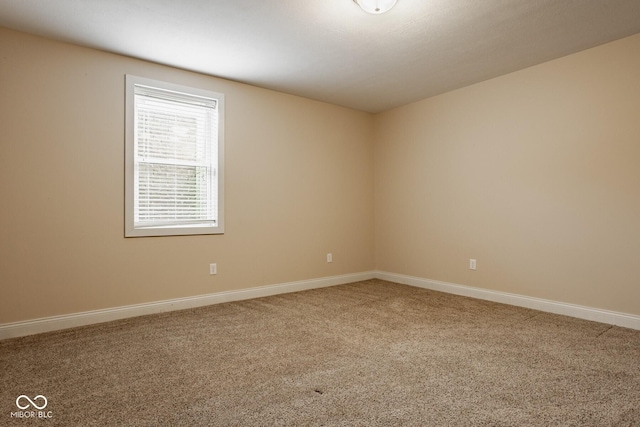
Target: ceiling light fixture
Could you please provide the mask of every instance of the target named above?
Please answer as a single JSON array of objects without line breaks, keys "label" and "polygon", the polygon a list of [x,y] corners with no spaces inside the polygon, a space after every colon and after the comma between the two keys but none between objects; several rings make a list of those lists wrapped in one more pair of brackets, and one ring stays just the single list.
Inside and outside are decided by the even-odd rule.
[{"label": "ceiling light fixture", "polygon": [[371,14],[380,14],[384,13],[388,11],[395,6],[397,0],[352,0],[357,4],[365,11]]}]

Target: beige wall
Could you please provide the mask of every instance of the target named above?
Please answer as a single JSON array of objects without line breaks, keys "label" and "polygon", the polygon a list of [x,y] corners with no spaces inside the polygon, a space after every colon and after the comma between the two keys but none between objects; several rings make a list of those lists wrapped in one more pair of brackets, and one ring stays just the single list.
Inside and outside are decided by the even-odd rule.
[{"label": "beige wall", "polygon": [[[0,324],[41,317],[373,270],[374,266],[372,115],[185,71],[0,29]],[[226,96],[226,235],[124,239],[124,77],[125,73],[223,92]],[[218,276],[208,276],[208,263],[218,262]],[[333,252],[333,264],[326,263],[325,253]]]},{"label": "beige wall", "polygon": [[[406,106],[375,116],[375,210],[376,262],[378,270],[640,315],[640,34],[622,40]],[[477,258],[478,271],[468,270],[469,258]]]},{"label": "beige wall", "polygon": [[[636,314],[640,314],[640,87],[640,34],[622,40],[374,116],[334,106],[185,71],[0,29],[0,324],[36,318],[344,274],[378,270]],[[226,93],[226,235],[198,236],[124,239],[123,230],[124,76],[128,73]],[[218,262],[219,275],[208,276],[208,263]],[[468,258],[478,259],[478,271],[468,271]],[[326,252],[334,253],[334,263],[325,263]]]}]

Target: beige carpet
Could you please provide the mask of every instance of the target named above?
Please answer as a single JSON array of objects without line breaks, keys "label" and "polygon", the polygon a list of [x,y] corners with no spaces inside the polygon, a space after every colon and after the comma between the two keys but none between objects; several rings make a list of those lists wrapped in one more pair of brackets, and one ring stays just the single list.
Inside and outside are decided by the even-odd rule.
[{"label": "beige carpet", "polygon": [[[139,318],[0,342],[0,425],[119,426],[307,426],[640,426],[640,332],[561,316],[373,280],[353,284]],[[37,419],[11,418],[18,396],[46,396],[50,418]]]}]

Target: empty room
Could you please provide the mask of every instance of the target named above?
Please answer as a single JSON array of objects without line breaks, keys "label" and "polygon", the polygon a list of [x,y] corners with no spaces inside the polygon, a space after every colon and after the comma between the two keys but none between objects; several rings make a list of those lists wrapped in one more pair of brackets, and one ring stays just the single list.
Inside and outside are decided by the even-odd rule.
[{"label": "empty room", "polygon": [[1,0],[0,5],[0,426],[640,426],[640,0],[286,0],[269,2],[250,0]]}]

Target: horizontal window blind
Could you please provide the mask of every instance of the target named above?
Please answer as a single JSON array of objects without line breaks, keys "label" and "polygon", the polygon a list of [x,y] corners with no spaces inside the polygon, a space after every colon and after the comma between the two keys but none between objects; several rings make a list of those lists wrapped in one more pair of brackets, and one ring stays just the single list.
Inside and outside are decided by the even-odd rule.
[{"label": "horizontal window blind", "polygon": [[135,84],[134,97],[134,226],[138,228],[145,227],[215,226],[218,218],[217,205],[217,166],[218,104],[217,100]]}]

